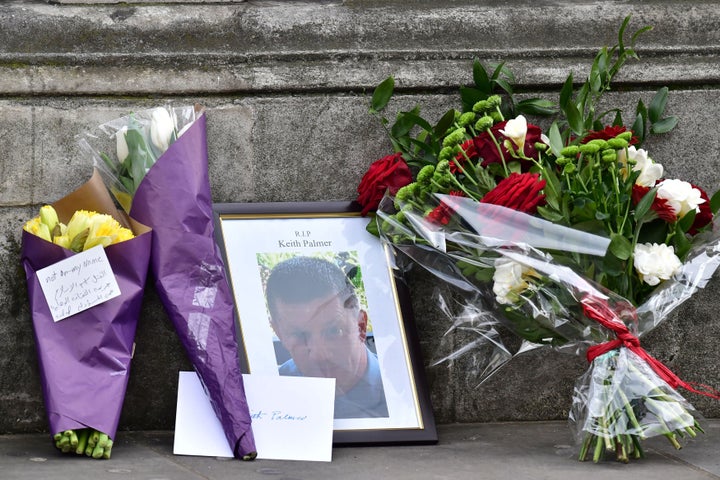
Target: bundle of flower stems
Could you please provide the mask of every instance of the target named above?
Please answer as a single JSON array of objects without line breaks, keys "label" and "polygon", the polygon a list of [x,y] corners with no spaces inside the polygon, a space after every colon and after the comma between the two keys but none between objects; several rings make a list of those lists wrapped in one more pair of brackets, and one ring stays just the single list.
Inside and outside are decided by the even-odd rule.
[{"label": "bundle of flower stems", "polygon": [[85,455],[97,459],[110,459],[113,441],[108,435],[91,428],[85,428],[77,430],[67,430],[63,432],[55,434],[54,437],[56,447],[64,453],[74,453],[78,455]]}]

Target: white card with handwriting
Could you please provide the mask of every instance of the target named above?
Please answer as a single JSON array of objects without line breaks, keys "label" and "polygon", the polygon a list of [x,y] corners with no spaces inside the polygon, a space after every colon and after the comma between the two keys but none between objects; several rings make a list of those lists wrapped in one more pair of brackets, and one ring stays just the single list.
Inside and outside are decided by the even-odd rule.
[{"label": "white card with handwriting", "polygon": [[[335,388],[335,379],[281,376],[243,375],[244,388],[251,416],[253,434],[259,459],[318,461],[331,461]],[[232,451],[224,435],[221,424],[215,415],[205,392],[195,372],[180,372],[173,453],[183,455],[233,457]]]},{"label": "white card with handwriting", "polygon": [[120,290],[103,246],[100,245],[84,251],[37,271],[37,275],[44,295],[55,323],[120,295]]}]

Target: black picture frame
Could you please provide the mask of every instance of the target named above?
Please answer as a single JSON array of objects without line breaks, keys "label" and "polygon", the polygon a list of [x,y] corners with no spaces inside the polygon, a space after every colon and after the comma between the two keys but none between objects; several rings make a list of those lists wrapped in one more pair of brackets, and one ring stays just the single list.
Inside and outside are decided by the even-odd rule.
[{"label": "black picture frame", "polygon": [[386,388],[387,418],[335,418],[332,445],[434,444],[438,438],[407,287],[394,268],[391,249],[364,229],[370,218],[360,216],[360,207],[354,202],[296,202],[290,203],[217,203],[213,204],[216,240],[224,259],[234,297],[238,323],[238,339],[240,362],[243,373],[278,374],[277,336],[273,335],[273,357],[267,344],[268,331],[272,332],[264,297],[263,278],[264,259],[291,255],[348,255],[355,252],[362,275],[364,293],[371,319],[374,344],[383,384],[392,388]]}]

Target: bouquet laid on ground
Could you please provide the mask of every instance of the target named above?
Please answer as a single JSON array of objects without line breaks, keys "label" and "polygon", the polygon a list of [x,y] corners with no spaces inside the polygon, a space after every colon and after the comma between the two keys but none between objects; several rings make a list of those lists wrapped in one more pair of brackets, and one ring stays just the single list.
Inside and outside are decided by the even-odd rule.
[{"label": "bouquet laid on ground", "polygon": [[[461,88],[462,111],[450,110],[434,126],[420,116],[419,108],[399,113],[393,125],[381,113],[394,93],[392,77],[380,84],[373,94],[371,109],[387,127],[396,153],[374,162],[359,184],[359,201],[367,212],[377,209],[376,219],[367,226],[400,252],[451,286],[460,299],[451,329],[473,331],[499,349],[505,349],[494,330],[505,327],[524,340],[524,348],[546,345],[587,356],[591,369],[576,383],[570,418],[577,433],[581,459],[599,460],[610,450],[621,461],[642,457],[641,439],[663,434],[679,449],[679,439],[701,431],[694,408],[677,392],[678,387],[720,399],[712,388],[684,382],[641,347],[638,339],[668,317],[669,313],[707,283],[720,262],[720,235],[715,217],[720,196],[709,197],[701,188],[681,179],[664,178],[664,169],[640,146],[648,135],[671,131],[678,119],[664,116],[668,89],[660,89],[647,106],[640,100],[632,126],[625,126],[619,108],[601,110],[602,96],[623,64],[636,56],[633,44],[647,28],[634,32],[628,45],[624,42],[629,16],[620,27],[617,46],[602,49],[596,56],[586,80],[577,90],[571,74],[560,91],[559,104],[538,98],[516,101],[512,91],[512,73],[502,64],[489,72],[476,60],[473,72],[476,86]],[[546,131],[528,122],[525,115],[553,116]],[[488,355],[486,373],[494,372],[502,355]],[[454,358],[470,349],[462,348],[449,357]]]},{"label": "bouquet laid on ground", "polygon": [[[24,224],[22,239],[22,264],[25,269],[44,398],[51,433],[58,449],[65,453],[85,454],[94,458],[110,458],[127,385],[137,323],[139,316],[149,263],[151,236],[148,228],[123,216],[116,208],[97,172],[85,185],[52,205],[42,206],[39,215]],[[102,262],[102,253],[93,253],[96,248],[103,248],[117,291],[111,284],[108,270],[95,268]],[[81,252],[87,252],[89,256],[78,259]]]},{"label": "bouquet laid on ground", "polygon": [[212,203],[209,186],[205,113],[199,105],[173,108],[160,107],[135,113],[111,121],[99,127],[103,134],[82,139],[81,145],[95,161],[111,191],[129,215],[154,229],[150,264],[157,291],[178,336],[206,391],[235,457],[252,460],[257,455],[239,363],[234,305],[221,255],[214,239]]}]

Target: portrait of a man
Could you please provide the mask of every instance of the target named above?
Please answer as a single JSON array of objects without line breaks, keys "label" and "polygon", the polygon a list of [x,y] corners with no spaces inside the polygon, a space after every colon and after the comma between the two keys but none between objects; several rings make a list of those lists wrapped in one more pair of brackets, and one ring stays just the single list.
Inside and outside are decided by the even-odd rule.
[{"label": "portrait of a man", "polygon": [[270,270],[265,287],[265,293],[272,329],[291,357],[279,365],[279,375],[336,378],[335,419],[388,417],[388,410],[377,355],[367,346],[368,312],[361,306],[355,286],[350,280],[346,272],[335,263],[325,258],[305,256],[294,256],[279,263]]}]

